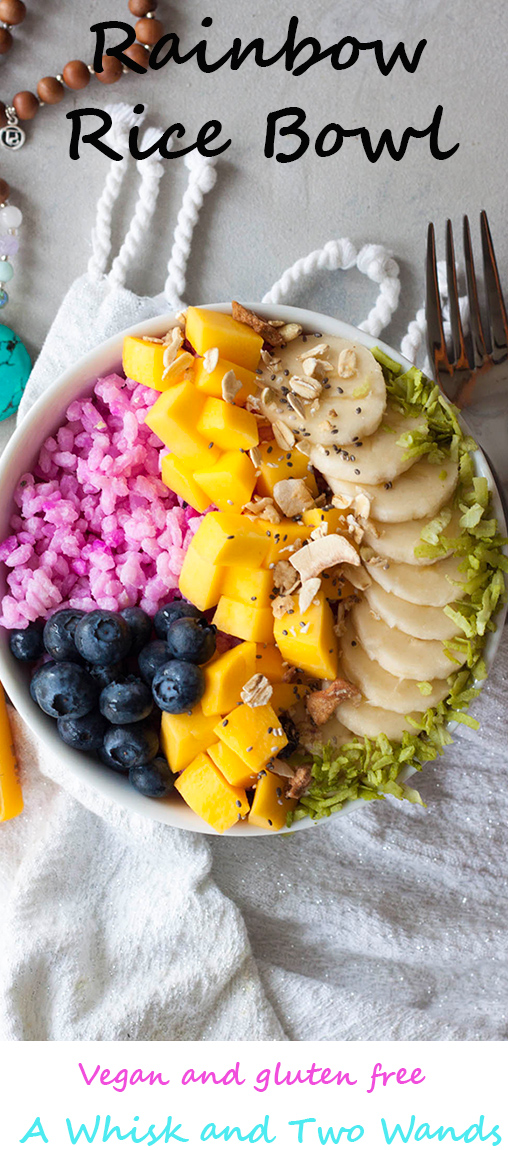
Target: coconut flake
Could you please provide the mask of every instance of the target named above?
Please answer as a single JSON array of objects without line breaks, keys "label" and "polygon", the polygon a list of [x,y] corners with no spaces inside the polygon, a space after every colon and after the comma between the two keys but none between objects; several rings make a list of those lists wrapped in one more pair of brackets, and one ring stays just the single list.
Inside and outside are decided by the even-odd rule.
[{"label": "coconut flake", "polygon": [[211,374],[216,369],[219,358],[219,350],[217,346],[206,350],[203,357],[203,363],[204,369],[207,374]]},{"label": "coconut flake", "polygon": [[319,591],[321,586],[321,579],[316,577],[316,578],[307,579],[302,584],[299,593],[299,610],[303,615],[311,605]]},{"label": "coconut flake", "polygon": [[347,562],[359,567],[360,559],[354,547],[345,537],[337,534],[333,534],[308,543],[295,554],[291,556],[289,561],[299,572],[302,582],[320,575],[322,571],[337,564]]}]

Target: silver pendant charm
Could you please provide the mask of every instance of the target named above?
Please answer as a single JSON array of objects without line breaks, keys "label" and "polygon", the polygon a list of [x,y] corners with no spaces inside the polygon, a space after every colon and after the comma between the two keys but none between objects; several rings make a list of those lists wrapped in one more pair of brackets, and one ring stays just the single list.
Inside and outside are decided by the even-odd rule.
[{"label": "silver pendant charm", "polygon": [[22,147],[26,139],[26,135],[22,128],[19,127],[18,121],[14,107],[7,107],[5,110],[8,122],[6,126],[0,130],[0,145],[11,151],[16,150]]}]

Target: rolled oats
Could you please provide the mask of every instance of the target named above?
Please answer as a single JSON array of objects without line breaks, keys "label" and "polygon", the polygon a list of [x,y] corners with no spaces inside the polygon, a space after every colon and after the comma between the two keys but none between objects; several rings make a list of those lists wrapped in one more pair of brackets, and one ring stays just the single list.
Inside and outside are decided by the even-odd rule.
[{"label": "rolled oats", "polygon": [[356,374],[357,366],[357,358],[355,350],[352,348],[343,348],[339,355],[338,364],[338,375],[342,378],[351,378]]}]

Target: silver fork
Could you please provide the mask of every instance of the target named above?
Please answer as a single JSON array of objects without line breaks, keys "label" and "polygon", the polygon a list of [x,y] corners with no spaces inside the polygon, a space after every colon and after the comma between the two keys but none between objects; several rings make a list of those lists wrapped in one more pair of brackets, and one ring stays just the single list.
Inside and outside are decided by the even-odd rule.
[{"label": "silver fork", "polygon": [[451,333],[451,346],[447,346],[444,334],[441,301],[438,286],[435,233],[433,223],[429,225],[427,250],[426,289],[427,345],[435,379],[446,396],[461,408],[467,407],[467,421],[472,433],[481,443],[494,471],[499,486],[508,487],[508,319],[487,214],[482,210],[480,220],[488,332],[482,321],[468,216],[464,216],[463,235],[467,290],[470,318],[470,332],[465,336],[459,308],[459,298],[452,226],[448,219],[446,230],[446,257]]}]

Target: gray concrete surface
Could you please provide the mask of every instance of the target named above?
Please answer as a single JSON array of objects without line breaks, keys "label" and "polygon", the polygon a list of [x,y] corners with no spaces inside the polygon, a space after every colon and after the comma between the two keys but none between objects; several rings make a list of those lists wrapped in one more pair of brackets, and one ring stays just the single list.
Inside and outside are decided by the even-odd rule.
[{"label": "gray concrete surface", "polygon": [[[401,263],[403,287],[401,312],[388,335],[396,342],[422,299],[425,234],[429,218],[442,225],[449,214],[458,223],[466,210],[476,223],[480,208],[488,209],[502,266],[508,278],[508,230],[505,225],[506,6],[497,0],[315,0],[312,7],[299,1],[200,0],[190,4],[160,0],[159,13],[167,29],[177,31],[188,48],[202,36],[201,19],[211,14],[214,24],[207,32],[214,57],[225,51],[236,34],[246,41],[263,34],[272,51],[283,42],[291,14],[299,15],[301,35],[316,35],[324,46],[348,34],[365,40],[381,37],[387,49],[402,38],[410,50],[423,36],[429,41],[414,77],[397,65],[389,78],[380,75],[371,53],[365,53],[353,69],[338,73],[325,61],[300,78],[287,74],[281,63],[262,71],[250,61],[239,70],[202,75],[193,62],[140,77],[128,76],[112,89],[93,81],[84,93],[71,94],[57,107],[43,109],[28,129],[28,144],[16,154],[0,151],[0,173],[8,179],[25,218],[10,305],[1,318],[16,328],[36,355],[60,301],[73,278],[84,270],[90,249],[90,230],[108,161],[88,147],[79,162],[69,160],[70,123],[64,116],[71,107],[102,106],[110,100],[144,101],[150,110],[150,122],[162,126],[181,119],[191,136],[208,117],[218,117],[234,143],[220,162],[218,183],[203,212],[189,269],[188,298],[197,301],[260,296],[291,261],[334,236],[348,235],[359,244],[369,239],[387,244]],[[94,39],[88,28],[96,19],[127,19],[127,1],[29,0],[27,20],[15,34],[15,47],[0,65],[0,98],[7,102],[19,88],[33,87],[40,76],[58,72],[68,58],[91,59]],[[426,127],[439,103],[444,106],[442,147],[461,142],[454,157],[442,162],[430,157],[427,140],[411,141],[405,158],[398,163],[385,156],[374,165],[368,162],[358,139],[347,140],[338,156],[318,159],[311,148],[300,161],[285,165],[263,158],[266,113],[293,103],[307,110],[307,125],[315,132],[333,119],[345,127],[368,126],[375,141],[384,127],[391,127],[396,138],[406,126]],[[162,288],[173,228],[185,180],[183,161],[168,160],[152,236],[131,275],[129,287],[152,295]],[[310,303],[356,322],[368,311],[373,286],[352,274],[326,276],[294,303]],[[114,232],[118,241],[133,206],[134,178],[122,197]]]}]

